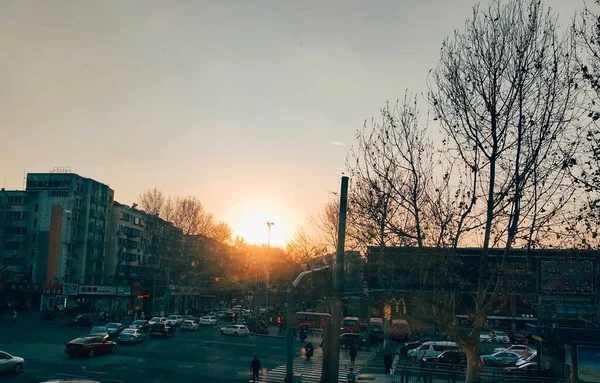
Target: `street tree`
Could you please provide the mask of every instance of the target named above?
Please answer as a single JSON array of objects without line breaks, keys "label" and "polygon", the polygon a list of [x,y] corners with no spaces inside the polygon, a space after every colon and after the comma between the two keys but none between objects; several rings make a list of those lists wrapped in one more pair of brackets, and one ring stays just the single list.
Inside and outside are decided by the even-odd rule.
[{"label": "street tree", "polygon": [[[480,227],[467,232],[459,230],[454,233],[454,245],[477,244],[482,247],[476,271],[477,277],[473,284],[475,318],[469,333],[460,332],[454,324],[453,309],[447,305],[453,299],[438,299],[435,313],[443,328],[453,335],[467,356],[467,382],[478,381],[481,367],[478,357],[479,336],[488,315],[508,294],[506,267],[508,255],[512,247],[542,246],[541,233],[551,227],[566,205],[573,192],[567,177],[570,159],[575,149],[571,128],[576,112],[577,90],[575,86],[574,44],[572,35],[561,36],[556,16],[538,0],[525,1],[513,0],[505,4],[495,0],[486,10],[476,6],[463,31],[457,31],[442,44],[440,63],[430,74],[429,98],[436,117],[446,137],[448,154],[459,164],[456,169],[470,173],[471,189],[460,191],[471,199],[463,209],[463,214],[481,222]],[[454,263],[444,259],[445,280],[443,286],[457,286],[452,270]],[[490,249],[495,247],[503,249],[501,261],[492,267],[488,260]],[[450,258],[455,250],[455,246],[448,251]]]},{"label": "street tree", "polygon": [[315,236],[310,236],[301,226],[294,234],[292,238],[286,243],[285,250],[289,257],[294,260],[295,263],[299,264],[309,264],[315,268],[317,265],[321,266],[324,259],[323,257],[328,253],[326,244],[321,243]]}]

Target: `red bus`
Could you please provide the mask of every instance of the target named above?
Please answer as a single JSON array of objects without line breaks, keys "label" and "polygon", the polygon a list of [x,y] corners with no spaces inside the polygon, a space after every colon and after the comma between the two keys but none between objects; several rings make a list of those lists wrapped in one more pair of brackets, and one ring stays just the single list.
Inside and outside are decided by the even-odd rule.
[{"label": "red bus", "polygon": [[294,328],[299,328],[303,327],[309,329],[325,329],[326,326],[331,323],[331,315],[327,313],[307,312],[297,312],[294,316],[294,322],[293,324]]},{"label": "red bus", "polygon": [[345,317],[342,324],[343,329],[344,333],[359,333],[360,331],[360,321],[358,317]]},{"label": "red bus", "polygon": [[390,339],[393,341],[401,341],[406,342],[410,334],[410,329],[409,325],[407,321],[402,319],[394,319],[391,324],[389,328]]}]

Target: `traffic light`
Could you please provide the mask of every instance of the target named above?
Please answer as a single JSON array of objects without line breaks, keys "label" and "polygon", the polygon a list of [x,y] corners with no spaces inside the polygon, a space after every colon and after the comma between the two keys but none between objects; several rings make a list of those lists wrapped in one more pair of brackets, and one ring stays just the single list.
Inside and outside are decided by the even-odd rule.
[{"label": "traffic light", "polygon": [[215,281],[218,282],[220,281],[220,278],[219,277],[215,277]]},{"label": "traffic light", "polygon": [[277,318],[277,323],[280,324],[281,322],[281,318],[279,315]]}]

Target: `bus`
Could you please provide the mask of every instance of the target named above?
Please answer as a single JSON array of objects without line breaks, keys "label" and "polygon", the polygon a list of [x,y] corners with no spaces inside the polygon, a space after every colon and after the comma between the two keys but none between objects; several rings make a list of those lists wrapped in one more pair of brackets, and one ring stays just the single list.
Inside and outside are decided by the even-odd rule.
[{"label": "bus", "polygon": [[358,317],[345,317],[343,320],[342,324],[343,332],[346,333],[359,333],[360,331],[360,321]]},{"label": "bus", "polygon": [[371,319],[370,317],[369,330],[369,335],[371,339],[379,341],[383,341],[384,339],[384,323],[383,318],[373,317]]},{"label": "bus", "polygon": [[331,315],[327,313],[309,312],[296,312],[294,315],[294,322],[293,324],[294,328],[299,328],[303,327],[307,329],[319,329],[323,330],[327,325],[331,323]]},{"label": "bus", "polygon": [[402,319],[393,319],[389,328],[390,340],[399,342],[401,341],[406,342],[410,334],[410,330],[409,325],[407,321]]}]

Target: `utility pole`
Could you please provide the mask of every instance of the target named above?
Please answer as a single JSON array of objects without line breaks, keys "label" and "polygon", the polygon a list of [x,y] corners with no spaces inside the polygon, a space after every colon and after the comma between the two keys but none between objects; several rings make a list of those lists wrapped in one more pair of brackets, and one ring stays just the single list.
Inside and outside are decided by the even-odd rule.
[{"label": "utility pole", "polygon": [[269,300],[269,270],[270,264],[269,266],[270,252],[270,247],[271,227],[276,223],[268,221],[270,222],[267,222],[268,230],[268,249],[267,254],[266,281],[265,304],[265,312],[267,312],[268,314]]},{"label": "utility pole", "polygon": [[326,348],[328,360],[324,360],[323,364],[328,364],[328,378],[325,382],[338,382],[339,372],[340,334],[340,329],[342,318],[342,299],[344,275],[344,263],[345,241],[347,212],[348,198],[348,184],[349,178],[345,175],[341,180],[340,204],[338,234],[338,242],[335,266],[334,286],[332,310],[332,322],[330,326],[331,334],[328,340],[330,340],[330,345]]}]

